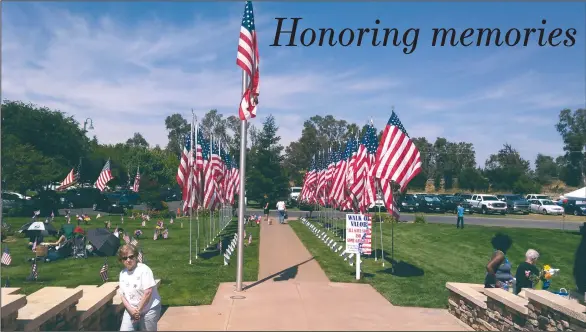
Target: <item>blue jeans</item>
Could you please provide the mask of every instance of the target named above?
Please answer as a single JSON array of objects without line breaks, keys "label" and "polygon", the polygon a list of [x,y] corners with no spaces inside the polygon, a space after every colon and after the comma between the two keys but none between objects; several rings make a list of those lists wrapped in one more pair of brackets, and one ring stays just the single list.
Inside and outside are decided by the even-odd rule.
[{"label": "blue jeans", "polygon": [[284,222],[284,218],[285,212],[286,211],[282,210],[277,211],[279,212],[279,223],[283,224]]}]

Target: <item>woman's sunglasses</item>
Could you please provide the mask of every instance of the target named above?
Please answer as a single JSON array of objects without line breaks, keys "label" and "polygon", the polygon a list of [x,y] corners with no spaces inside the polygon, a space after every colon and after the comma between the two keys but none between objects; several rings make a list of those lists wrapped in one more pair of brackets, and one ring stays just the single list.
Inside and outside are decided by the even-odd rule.
[{"label": "woman's sunglasses", "polygon": [[128,260],[128,259],[132,260],[136,257],[134,255],[131,255],[127,256],[121,257],[121,260],[124,261]]}]

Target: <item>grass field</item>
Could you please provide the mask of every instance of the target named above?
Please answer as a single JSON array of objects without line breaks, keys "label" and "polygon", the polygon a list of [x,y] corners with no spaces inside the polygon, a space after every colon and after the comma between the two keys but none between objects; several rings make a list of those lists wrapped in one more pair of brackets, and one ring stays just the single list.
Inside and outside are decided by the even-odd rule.
[{"label": "grass field", "polygon": [[[223,266],[223,256],[214,248],[207,251],[200,250],[199,258],[195,259],[196,249],[197,225],[194,218],[192,225],[193,264],[189,266],[189,218],[177,219],[174,224],[165,223],[169,228],[169,239],[153,241],[153,237],[156,220],[152,219],[145,227],[141,227],[141,221],[125,218],[124,225],[120,223],[119,217],[106,217],[92,220],[92,224],[84,228],[104,227],[103,220],[111,220],[113,228],[118,223],[131,235],[137,229],[142,229],[144,234],[138,242],[143,249],[147,264],[153,271],[156,279],[162,279],[159,290],[164,306],[211,304],[219,283],[235,281],[235,271],[236,253],[234,253],[229,266]],[[38,262],[38,280],[34,282],[24,281],[31,271],[31,263],[26,261],[34,256],[27,247],[28,239],[16,235],[5,240],[2,245],[9,247],[12,257],[12,263],[9,267],[2,266],[2,287],[8,278],[11,287],[20,287],[26,295],[46,286],[57,286],[74,287],[80,285],[101,285],[100,271],[105,259],[102,257],[91,257],[85,260],[69,258],[52,262]],[[243,280],[257,280],[258,270],[259,227],[246,228],[247,233],[252,234],[253,238],[252,244],[245,248]],[[110,281],[117,281],[121,266],[116,257],[108,257]],[[228,235],[233,235],[237,230],[237,222],[234,220],[227,225],[222,235],[226,248],[229,240]],[[6,218],[5,220],[16,232],[29,218]],[[201,220],[200,239],[204,239],[204,234],[209,234],[209,217]],[[55,220],[54,225],[58,230],[66,220],[61,217]],[[57,240],[46,237],[44,242],[53,242]],[[203,249],[205,241],[201,240],[200,244]],[[214,243],[220,242],[218,237]]]},{"label": "grass field", "polygon": [[[453,225],[433,224],[394,224],[394,250],[395,272],[391,272],[391,224],[383,224],[383,240],[385,260],[385,267],[382,266],[379,224],[374,224],[373,251],[376,247],[378,259],[377,263],[373,258],[362,259],[363,276],[360,281],[355,281],[355,269],[333,252],[304,225],[298,221],[289,223],[296,233],[324,270],[332,282],[361,282],[370,284],[395,305],[443,308],[447,306],[448,293],[445,287],[446,281],[483,284],[486,265],[492,253],[490,241],[493,235],[500,231],[511,236],[513,240],[513,245],[507,256],[513,265],[514,272],[519,264],[523,261],[526,250],[530,248],[536,249],[541,255],[537,265],[549,264],[553,267],[561,269],[561,274],[552,281],[552,289],[563,287],[568,289],[576,287],[572,276],[574,254],[581,236],[575,233],[552,230],[467,226],[463,229],[456,229]],[[344,245],[340,240],[339,244]]]}]

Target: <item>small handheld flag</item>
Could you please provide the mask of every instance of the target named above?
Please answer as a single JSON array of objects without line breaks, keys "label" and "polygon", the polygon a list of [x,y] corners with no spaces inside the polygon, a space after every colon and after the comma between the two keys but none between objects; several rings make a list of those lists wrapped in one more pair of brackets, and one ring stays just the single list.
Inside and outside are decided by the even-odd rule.
[{"label": "small handheld flag", "polygon": [[1,264],[8,266],[10,265],[12,260],[10,252],[8,246],[6,246],[3,252],[1,259]]},{"label": "small handheld flag", "polygon": [[106,282],[108,279],[108,273],[109,267],[108,269],[107,257],[103,265],[100,270],[100,275],[102,279],[103,282]]},{"label": "small handheld flag", "polygon": [[34,260],[31,267],[31,274],[27,277],[27,281],[36,281],[38,278],[38,269],[36,260]]}]

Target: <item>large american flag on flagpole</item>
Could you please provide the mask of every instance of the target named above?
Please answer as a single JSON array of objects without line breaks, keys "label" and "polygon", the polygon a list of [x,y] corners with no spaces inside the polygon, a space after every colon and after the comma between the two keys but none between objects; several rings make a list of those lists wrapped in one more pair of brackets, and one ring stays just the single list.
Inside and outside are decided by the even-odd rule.
[{"label": "large american flag on flagpole", "polygon": [[57,187],[56,191],[60,191],[65,189],[75,184],[79,181],[81,168],[81,158],[78,166],[77,171],[73,168],[62,182],[58,188]]},{"label": "large american flag on flagpole", "polygon": [[392,181],[399,185],[399,190],[404,191],[411,180],[421,172],[421,165],[420,152],[410,138],[395,112],[393,111],[382,136],[381,143],[377,150],[373,172],[374,177],[380,181],[380,185],[383,195],[383,200],[388,211],[398,218],[399,213],[394,201],[393,194]]},{"label": "large american flag on flagpole", "polygon": [[258,102],[259,88],[259,59],[257,37],[255,28],[253,8],[251,0],[246,2],[241,26],[238,47],[237,59],[236,64],[244,70],[250,79],[248,86],[242,97],[239,109],[239,116],[241,120],[247,120],[256,117],[256,110]]},{"label": "large american flag on flagpole", "polygon": [[112,175],[110,167],[110,159],[108,159],[108,160],[104,166],[96,182],[95,183],[95,187],[99,189],[101,191],[103,191],[106,186],[107,183],[114,178]]},{"label": "large american flag on flagpole", "polygon": [[187,133],[184,138],[184,143],[177,174],[176,179],[178,184],[183,190],[183,197],[186,197],[187,182],[189,174],[188,169],[189,155],[191,151],[190,147],[191,143],[191,138]]}]

